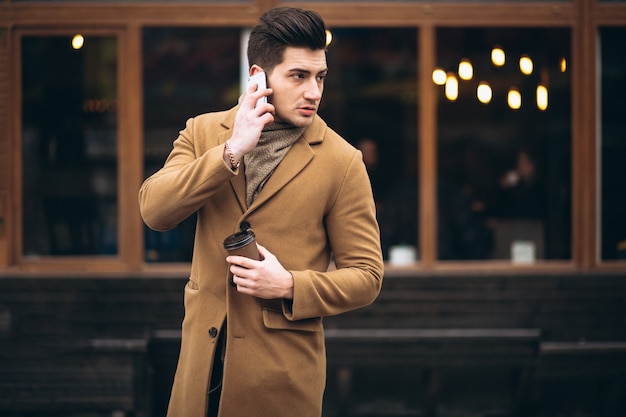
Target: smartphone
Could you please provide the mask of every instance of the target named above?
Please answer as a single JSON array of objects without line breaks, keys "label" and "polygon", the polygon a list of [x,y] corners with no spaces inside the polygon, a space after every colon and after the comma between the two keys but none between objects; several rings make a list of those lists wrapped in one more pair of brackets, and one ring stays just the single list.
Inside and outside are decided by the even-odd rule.
[{"label": "smartphone", "polygon": [[[265,72],[258,72],[252,76],[248,78],[248,87],[253,83],[258,85],[257,91],[262,90],[267,88]],[[263,103],[267,103],[267,96],[264,96],[258,100],[255,107]]]}]

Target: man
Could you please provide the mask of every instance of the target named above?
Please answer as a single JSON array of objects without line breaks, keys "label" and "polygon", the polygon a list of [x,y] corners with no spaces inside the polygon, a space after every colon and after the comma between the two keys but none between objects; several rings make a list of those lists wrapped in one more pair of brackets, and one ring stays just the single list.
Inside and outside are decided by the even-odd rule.
[{"label": "man", "polygon": [[[156,230],[169,230],[193,213],[198,213],[191,274],[185,289],[185,318],[183,322],[181,350],[168,410],[169,417],[203,417],[207,414],[225,417],[320,417],[326,374],[326,364],[322,317],[341,313],[372,303],[381,289],[383,267],[378,230],[370,184],[360,153],[330,129],[317,114],[327,72],[324,23],[318,13],[294,8],[277,8],[267,11],[250,34],[248,53],[251,75],[265,71],[269,89],[251,85],[237,106],[227,111],[201,115],[187,121],[162,169],[144,182],[139,194],[141,213],[147,225]],[[237,230],[251,228],[255,233],[261,260],[227,255],[222,240]],[[260,97],[268,97],[268,103],[255,106]],[[331,256],[336,268],[329,268]]]}]

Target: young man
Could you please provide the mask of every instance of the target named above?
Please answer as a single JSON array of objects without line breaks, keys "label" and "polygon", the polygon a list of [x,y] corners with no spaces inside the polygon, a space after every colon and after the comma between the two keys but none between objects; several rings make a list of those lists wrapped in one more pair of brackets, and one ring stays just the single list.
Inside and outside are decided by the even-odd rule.
[{"label": "young man", "polygon": [[[183,322],[181,350],[168,411],[169,417],[203,417],[208,414],[224,417],[320,417],[326,376],[326,362],[322,318],[367,305],[377,297],[382,284],[383,264],[371,188],[361,154],[330,129],[317,114],[327,72],[324,23],[318,13],[294,8],[274,8],[265,13],[250,35],[248,51],[251,75],[265,71],[268,89],[249,88],[237,106],[227,111],[201,115],[188,120],[163,168],[145,181],[139,193],[141,212],[146,224],[156,230],[169,230],[196,211],[198,216],[191,274],[185,290],[185,318]],[[233,232],[250,227],[255,233],[261,260],[227,255],[222,241]],[[268,97],[268,103],[254,106],[260,97]],[[332,258],[336,268],[328,268]]]}]

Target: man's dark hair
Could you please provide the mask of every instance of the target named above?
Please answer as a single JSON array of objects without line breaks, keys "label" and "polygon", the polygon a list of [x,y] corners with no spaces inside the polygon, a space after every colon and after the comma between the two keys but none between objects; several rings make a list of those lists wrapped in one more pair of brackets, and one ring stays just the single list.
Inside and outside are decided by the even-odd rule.
[{"label": "man's dark hair", "polygon": [[282,63],[285,47],[307,47],[314,51],[326,48],[326,28],[323,20],[317,12],[298,8],[284,7],[277,7],[269,10],[262,15],[259,24],[252,29],[249,40],[247,52],[249,65],[257,64],[267,72],[271,72],[275,66]]}]

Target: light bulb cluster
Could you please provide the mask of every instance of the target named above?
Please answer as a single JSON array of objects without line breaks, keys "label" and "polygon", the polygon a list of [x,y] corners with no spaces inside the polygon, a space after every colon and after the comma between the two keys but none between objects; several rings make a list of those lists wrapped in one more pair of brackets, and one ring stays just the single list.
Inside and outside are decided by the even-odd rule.
[{"label": "light bulb cluster", "polygon": [[[457,72],[447,71],[440,67],[435,68],[432,73],[432,79],[434,84],[440,86],[444,86],[445,97],[450,101],[457,101],[459,94],[459,80],[464,81],[471,81],[474,77],[474,68],[470,58],[462,58],[459,62]],[[489,104],[493,98],[493,91],[488,81],[481,80],[478,84],[476,91],[476,96],[479,102],[483,104]],[[536,87],[535,98],[536,105],[539,110],[544,111],[548,109],[548,90],[545,83],[541,83]],[[515,86],[511,86],[507,94],[507,104],[511,109],[516,110],[520,109],[522,105],[522,96],[520,90]],[[532,75],[535,69],[533,59],[528,55],[524,54],[520,56],[518,63],[520,73],[526,76]],[[499,46],[494,46],[491,51],[491,64],[496,67],[501,67],[505,65],[507,57],[505,51]],[[567,62],[564,57],[559,60],[559,70],[564,73],[567,69]]]}]

